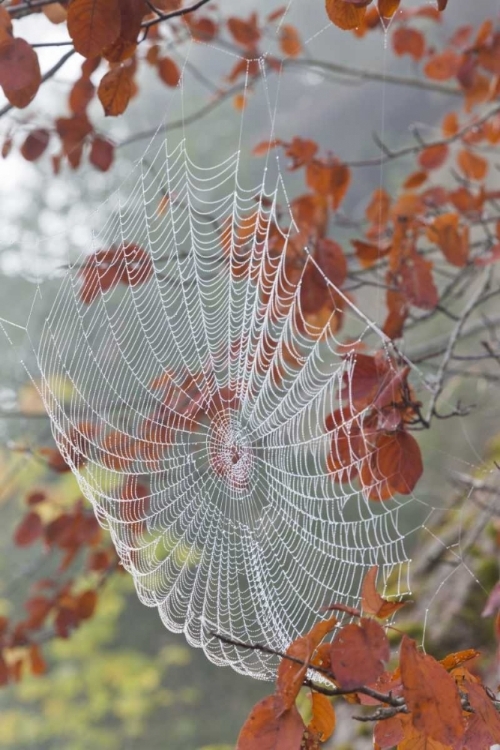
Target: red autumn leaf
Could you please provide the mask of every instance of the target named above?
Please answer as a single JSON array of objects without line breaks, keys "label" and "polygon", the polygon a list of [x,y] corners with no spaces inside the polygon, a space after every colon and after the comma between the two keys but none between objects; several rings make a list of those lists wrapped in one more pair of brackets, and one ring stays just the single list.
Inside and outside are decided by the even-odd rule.
[{"label": "red autumn leaf", "polygon": [[97,603],[97,592],[94,590],[88,590],[79,595],[77,600],[76,609],[77,614],[80,620],[90,619],[94,613]]},{"label": "red autumn leaf", "polygon": [[229,31],[237,43],[243,46],[251,49],[255,48],[256,44],[260,39],[260,31],[258,26],[256,14],[252,14],[248,21],[235,17],[231,17],[227,20],[227,24]]},{"label": "red autumn leaf", "polygon": [[460,228],[459,223],[458,215],[454,213],[446,213],[436,217],[427,229],[427,235],[430,240],[438,245],[446,259],[452,264],[458,267],[462,267],[466,265],[469,254],[469,230],[467,226]]},{"label": "red autumn leaf", "polygon": [[37,54],[31,45],[23,39],[19,38],[9,39],[0,43],[0,83],[8,100],[14,107],[21,108],[27,107],[36,94],[41,83],[41,72]]},{"label": "red autumn leaf", "polygon": [[276,684],[276,709],[280,713],[289,709],[293,706],[298,693],[301,687],[314,652],[326,635],[334,629],[337,623],[337,618],[332,617],[316,624],[309,633],[296,639],[287,649],[286,654],[300,660],[302,664],[294,662],[286,658],[282,659],[278,670]]},{"label": "red autumn leaf", "polygon": [[236,750],[292,750],[299,747],[305,730],[305,726],[295,706],[291,709],[278,715],[275,696],[268,696],[255,705],[242,728],[237,741]]},{"label": "red autumn leaf", "polygon": [[336,715],[330,699],[324,695],[319,693],[313,692],[311,696],[312,704],[312,716],[307,729],[312,733],[318,737],[320,742],[325,742],[330,738],[334,731],[336,723]]},{"label": "red autumn leaf", "polygon": [[28,506],[33,506],[41,503],[45,501],[47,497],[46,493],[42,491],[36,491],[36,490],[29,493],[26,498],[26,502]]},{"label": "red autumn leaf", "polygon": [[373,193],[370,202],[365,211],[366,219],[371,223],[377,226],[384,226],[388,221],[391,203],[391,199],[387,192],[382,188],[377,188]]},{"label": "red autumn leaf", "polygon": [[[495,709],[490,698],[482,685],[467,681],[466,688],[469,702],[474,712],[467,729],[464,741],[464,746],[469,750],[479,750],[484,747],[489,747],[500,742],[500,717]],[[483,744],[480,744],[480,737]]]},{"label": "red autumn leaf", "polygon": [[126,62],[113,68],[106,73],[100,81],[97,93],[104,110],[106,116],[117,116],[123,113],[126,109],[134,93],[133,71],[133,67]]},{"label": "red autumn leaf", "polygon": [[443,165],[447,158],[448,154],[448,147],[445,143],[440,145],[427,146],[423,151],[420,152],[418,159],[419,164],[423,169],[428,170],[436,169]]},{"label": "red autumn leaf", "polygon": [[36,161],[43,154],[47,147],[50,139],[50,134],[47,130],[38,128],[32,131],[29,134],[22,145],[20,150],[23,157],[28,161]]},{"label": "red autumn leaf", "polygon": [[24,605],[28,613],[27,628],[36,630],[44,623],[47,616],[51,610],[53,605],[52,601],[42,596],[36,596],[27,600]]},{"label": "red autumn leaf", "polygon": [[72,167],[75,168],[79,166],[84,144],[87,138],[92,133],[92,126],[85,113],[76,115],[66,118],[58,118],[55,122],[56,129],[62,143],[63,152]]},{"label": "red autumn leaf", "polygon": [[93,140],[89,156],[89,160],[98,170],[105,172],[111,167],[114,159],[114,144],[102,137],[96,136]]},{"label": "red autumn leaf", "polygon": [[134,54],[137,47],[137,38],[141,28],[141,24],[144,16],[148,12],[148,7],[145,0],[119,0],[120,24],[120,30],[119,34],[113,43],[103,48],[102,54],[105,59],[112,62],[120,62],[130,57]]},{"label": "red autumn leaf", "polygon": [[330,193],[332,185],[332,170],[330,166],[319,160],[313,160],[307,165],[306,176],[307,186],[313,191],[323,195]]},{"label": "red autumn leaf", "polygon": [[443,11],[445,10],[447,6],[448,0],[437,0],[437,6],[439,11]]},{"label": "red autumn leaf", "polygon": [[302,51],[302,46],[299,34],[296,28],[289,24],[284,24],[280,30],[279,44],[282,52],[289,57],[298,57]]},{"label": "red autumn leaf", "polygon": [[68,8],[67,25],[69,34],[76,50],[84,57],[89,58],[99,55],[105,47],[112,44],[120,33],[120,4],[118,0],[72,0]]},{"label": "red autumn leaf", "polygon": [[423,466],[421,452],[418,444],[414,437],[405,430],[399,429],[394,433],[384,434],[380,436],[377,442],[377,452],[376,456],[377,468],[380,476],[386,480],[393,494],[409,495],[415,487],[423,472]]},{"label": "red autumn leaf", "polygon": [[38,513],[31,511],[24,516],[24,517],[14,533],[14,541],[17,546],[28,546],[40,538],[43,532],[43,527],[41,519]]},{"label": "red autumn leaf", "polygon": [[372,0],[362,0],[359,6],[345,0],[326,0],[326,11],[329,18],[335,25],[344,30],[351,30],[363,24],[366,12],[366,7]]},{"label": "red autumn leaf", "polygon": [[392,602],[384,599],[378,592],[376,588],[376,580],[379,567],[375,565],[369,569],[364,578],[361,591],[363,611],[367,614],[373,615],[380,619],[384,619],[390,616],[399,609],[405,605],[405,602]]},{"label": "red autumn leaf", "polygon": [[379,260],[389,253],[391,248],[387,243],[383,245],[379,243],[370,243],[360,240],[351,240],[351,243],[355,250],[356,255],[360,263],[363,268],[368,268],[374,265]]},{"label": "red autumn leaf", "polygon": [[381,750],[388,750],[400,744],[404,737],[404,732],[400,717],[396,715],[383,720],[378,721],[375,726],[374,733],[374,741]]},{"label": "red autumn leaf", "polygon": [[344,376],[344,384],[341,393],[341,397],[356,405],[363,405],[368,402],[371,402],[375,394],[379,388],[382,374],[375,357],[361,353],[356,353],[354,357],[352,370],[350,378],[347,373]]},{"label": "red autumn leaf", "polygon": [[314,157],[318,150],[318,145],[315,141],[295,137],[290,143],[285,145],[285,153],[287,157],[291,159],[290,169],[294,170],[308,164]]},{"label": "red autumn leaf", "polygon": [[164,57],[157,60],[157,67],[158,73],[163,82],[170,87],[177,87],[181,79],[181,72],[176,62],[171,57]]},{"label": "red autumn leaf", "polygon": [[401,279],[400,288],[409,303],[421,309],[430,310],[434,309],[438,303],[439,299],[439,293],[433,278],[432,271],[432,262],[427,260],[415,252],[405,262],[400,271]]},{"label": "red autumn leaf", "polygon": [[403,188],[407,190],[415,189],[421,186],[427,180],[428,176],[427,171],[418,171],[413,173],[408,176],[403,184]]},{"label": "red autumn leaf", "polygon": [[9,669],[7,664],[2,653],[0,653],[0,685],[3,686],[9,683]]},{"label": "red autumn leaf", "polygon": [[319,238],[314,254],[314,258],[321,270],[329,280],[336,286],[340,288],[345,281],[347,274],[347,261],[341,246],[333,240],[326,238]]},{"label": "red autumn leaf", "polygon": [[425,52],[425,37],[420,31],[404,26],[397,27],[392,36],[392,43],[395,54],[401,56],[407,53],[417,61],[421,60]]},{"label": "red autumn leaf", "polygon": [[461,59],[458,54],[451,50],[445,50],[444,52],[430,56],[424,68],[425,75],[433,80],[444,81],[456,76],[460,67]]},{"label": "red autumn leaf", "polygon": [[404,697],[411,714],[411,721],[416,730],[428,737],[458,750],[462,747],[464,728],[460,698],[456,684],[452,676],[432,656],[418,652],[415,641],[404,635],[401,643],[400,654],[400,666]]},{"label": "red autumn leaf", "polygon": [[342,202],[349,188],[351,180],[351,173],[349,167],[337,161],[332,164],[331,169],[330,192],[332,200],[332,206],[335,211],[338,208]]},{"label": "red autumn leaf", "polygon": [[383,332],[390,338],[394,340],[401,337],[403,332],[404,327],[409,311],[407,296],[395,290],[388,289],[386,293],[386,301],[388,313],[383,325]]},{"label": "red autumn leaf", "polygon": [[337,684],[341,687],[347,689],[352,689],[375,682],[384,671],[383,662],[387,662],[390,656],[389,642],[383,628],[372,619],[361,618],[360,624],[349,624],[343,627],[337,634],[332,643],[330,652],[331,666]]},{"label": "red autumn leaf", "polygon": [[65,606],[61,606],[58,611],[54,621],[54,627],[58,636],[64,639],[68,638],[73,630],[78,627],[79,619],[77,614],[74,608]]},{"label": "red autumn leaf", "polygon": [[466,149],[462,149],[457,156],[457,164],[468,179],[479,181],[484,180],[488,171],[488,162],[482,157]]},{"label": "red autumn leaf", "polygon": [[74,84],[69,94],[68,103],[71,110],[74,114],[84,114],[95,93],[95,88],[89,77],[83,74]]},{"label": "red autumn leaf", "polygon": [[47,670],[47,665],[44,659],[39,644],[32,644],[29,649],[29,654],[31,669],[32,674],[38,676],[44,674]]}]

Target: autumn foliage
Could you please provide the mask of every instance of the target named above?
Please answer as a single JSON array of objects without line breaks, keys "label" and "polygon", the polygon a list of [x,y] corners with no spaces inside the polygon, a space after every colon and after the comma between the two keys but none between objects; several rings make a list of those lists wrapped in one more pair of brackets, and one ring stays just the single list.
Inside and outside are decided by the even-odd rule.
[{"label": "autumn foliage", "polygon": [[[250,144],[256,160],[275,153],[300,185],[286,212],[281,207],[265,221],[257,205],[234,228],[229,222],[219,227],[221,260],[228,274],[257,283],[256,258],[265,264],[268,280],[282,290],[285,301],[274,317],[292,317],[295,329],[310,343],[336,336],[346,370],[335,396],[336,408],[323,416],[321,427],[328,444],[324,470],[334,484],[355,486],[376,509],[399,495],[411,497],[424,470],[416,431],[430,429],[433,420],[451,416],[440,411],[440,398],[457,343],[471,313],[492,294],[489,280],[500,259],[500,193],[494,156],[500,143],[500,31],[497,19],[487,19],[477,28],[465,24],[436,46],[443,14],[453,14],[452,2],[437,0],[410,7],[404,0],[316,0],[325,19],[351,36],[353,48],[365,37],[387,30],[390,53],[412,61],[419,85],[453,100],[433,137],[424,139],[417,130],[410,145],[394,151],[379,140],[376,158],[354,162],[300,134]],[[261,82],[293,65],[326,69],[330,61],[308,61],[300,29],[287,22],[286,5],[241,17],[236,6],[226,18],[209,0],[192,5],[180,0],[67,0],[33,3],[14,0],[0,5],[0,84],[7,102],[0,116],[13,109],[24,110],[23,128],[10,128],[2,140],[2,158],[16,152],[29,163],[48,158],[54,174],[88,163],[101,173],[112,169],[121,144],[101,133],[94,103],[103,117],[119,117],[141,93],[140,78],[146,68],[173,94],[185,75],[174,48],[188,37],[196,44],[219,43],[228,51],[226,72],[211,93],[211,106],[231,100],[238,115]],[[280,653],[275,692],[255,706],[241,731],[237,750],[316,750],[335,733],[337,704],[345,700],[372,729],[377,750],[483,750],[500,741],[499,706],[477,667],[478,654],[473,648],[436,659],[391,624],[404,602],[383,598],[376,588],[378,568],[370,568],[361,586],[361,610],[327,602],[327,614]],[[19,620],[0,618],[0,685],[18,681],[27,670],[38,676],[46,670],[42,644],[53,638],[67,638],[95,613],[102,585],[118,568],[116,555],[89,508],[80,500],[73,508],[61,507],[43,490],[28,492],[12,541],[20,548],[42,547],[57,560],[58,576],[36,581]],[[144,417],[140,433],[133,439],[89,421],[75,425],[69,437],[31,451],[56,476],[84,466],[90,457],[106,469],[125,471],[138,457],[155,470],[171,443],[173,430],[189,430],[237,405],[238,382],[214,396],[195,373],[165,372],[150,384],[158,406]],[[77,270],[82,310],[98,304],[101,297],[153,282],[156,271],[149,250],[128,236],[89,255]],[[432,394],[426,405],[416,391],[411,364],[402,353],[406,334],[428,319],[453,323],[451,339],[437,354],[443,356]],[[384,164],[406,156],[412,163],[391,192],[380,185],[364,198],[360,220],[351,222],[349,241],[340,241],[331,226],[344,210],[359,166]],[[369,288],[376,287],[384,304],[380,327],[387,345],[377,352],[349,341],[344,313],[351,300],[361,306]],[[37,13],[68,30],[68,41],[57,64],[42,73],[36,45],[23,38],[22,17]],[[79,71],[64,102],[65,111],[36,120],[39,88],[78,53]],[[148,478],[126,480],[116,490],[135,534],[142,533]],[[282,382],[286,370],[298,366],[301,354],[268,335],[258,367],[271,360],[275,382]],[[469,283],[482,283],[475,307],[456,308]],[[482,614],[496,617],[495,636],[500,639],[498,584]],[[231,466],[218,455],[211,455],[209,468],[219,477],[231,478]],[[156,211],[160,218],[177,196],[161,194]],[[310,691],[308,712],[296,702],[303,687]],[[83,590],[72,566],[79,563],[89,584]],[[276,43],[271,54],[263,43],[272,36]],[[266,648],[266,644],[239,644],[238,648]],[[263,289],[259,303],[264,310],[269,300]]]}]

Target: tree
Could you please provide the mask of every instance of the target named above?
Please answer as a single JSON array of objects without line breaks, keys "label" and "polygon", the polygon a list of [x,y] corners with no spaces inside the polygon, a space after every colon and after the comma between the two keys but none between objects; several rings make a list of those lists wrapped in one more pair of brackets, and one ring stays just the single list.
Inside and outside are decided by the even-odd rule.
[{"label": "tree", "polygon": [[[447,39],[438,31],[443,17],[454,18],[445,0],[411,6],[403,0],[327,0],[323,18],[349,34],[350,49],[386,32],[392,55],[414,62],[415,77],[367,71],[335,58],[308,59],[300,29],[288,22],[286,6],[244,17],[217,12],[209,0],[189,4],[180,0],[74,0],[62,3],[23,0],[0,6],[0,81],[6,100],[0,118],[37,103],[39,90],[77,53],[82,59],[80,72],[63,104],[68,112],[42,117],[31,107],[21,125],[11,120],[3,142],[3,158],[16,151],[30,163],[51,155],[53,173],[88,163],[100,172],[112,170],[121,146],[152,137],[157,123],[117,143],[102,131],[102,121],[89,113],[98,98],[104,117],[119,117],[141,92],[139,72],[149,66],[167,88],[176,88],[184,75],[174,53],[186,40],[217,44],[228,51],[228,66],[220,80],[210,82],[196,66],[191,72],[210,93],[185,120],[198,121],[230,99],[237,113],[245,108],[257,87],[287,69],[429,91],[447,102],[439,133],[425,138],[416,126],[411,144],[393,148],[375,134],[376,156],[349,161],[301,133],[252,144],[256,162],[271,151],[283,156],[302,187],[290,206],[296,225],[285,247],[286,217],[272,219],[266,229],[272,261],[281,257],[301,306],[295,325],[311,340],[343,331],[347,301],[352,297],[369,320],[373,318],[371,290],[384,297],[384,314],[379,323],[392,348],[357,351],[351,379],[339,392],[339,408],[326,415],[325,430],[333,435],[327,465],[333,481],[354,483],[374,505],[413,494],[424,468],[416,431],[435,431],[436,422],[466,416],[470,407],[444,408],[446,388],[454,377],[497,380],[499,317],[493,308],[499,291],[496,264],[500,258],[500,193],[495,183],[496,149],[500,141],[500,33],[495,19],[482,17],[480,26],[460,25]],[[333,601],[327,607],[342,614],[323,618],[281,653],[275,694],[257,705],[240,735],[239,748],[313,748],[327,740],[336,725],[330,697],[373,707],[362,719],[373,722],[377,747],[485,748],[500,740],[497,703],[469,663],[478,656],[471,641],[457,653],[448,653],[444,632],[435,645],[441,660],[420,652],[408,634],[400,638],[399,663],[386,670],[397,631],[381,626],[403,603],[383,599],[376,589],[376,567],[364,579],[361,611]],[[49,494],[34,489],[26,494],[26,510],[15,531],[14,542],[21,548],[43,543],[60,558],[59,575],[41,582],[39,590],[26,601],[26,617],[18,622],[2,619],[1,683],[18,679],[25,664],[37,675],[45,670],[41,646],[50,638],[67,638],[93,615],[101,587],[118,572],[117,554],[83,501],[61,509]],[[108,245],[87,258],[79,270],[81,303],[90,307],[104,290],[145,284],[155,273],[148,250],[130,241]],[[363,217],[355,219],[343,212],[358,169],[394,164],[408,157],[414,162],[391,193],[379,184],[364,201]],[[50,471],[63,474],[85,463],[89,443],[96,440],[99,424],[83,423],[64,445],[38,444],[33,453]],[[235,280],[251,272],[249,240],[257,231],[258,211],[248,211],[240,229],[238,253],[231,263],[232,227],[219,227],[222,256]],[[68,32],[68,40],[30,43],[23,38],[23,20],[39,13]],[[492,528],[497,492],[482,480],[464,474],[459,479]],[[190,398],[181,411],[184,424],[213,408],[192,377],[181,385]],[[108,433],[102,446],[119,469],[131,451],[145,450],[144,444],[117,448],[117,435]],[[312,690],[312,717],[307,728],[294,703],[303,684]],[[126,485],[122,490],[137,516],[148,487]],[[42,74],[38,54],[46,46],[63,49],[60,59]],[[423,371],[429,390],[424,401],[417,396],[413,377],[416,366]],[[237,649],[270,651],[267,644],[225,640]],[[172,403],[180,401],[175,382],[158,382]],[[165,418],[160,442],[167,442],[174,425]],[[295,367],[297,355],[287,350],[282,365]],[[272,54],[263,46],[271,33],[278,40]],[[495,614],[499,602],[493,593],[485,614]],[[349,240],[343,247],[336,232],[342,223]],[[492,558],[495,551],[482,542],[482,560]],[[214,458],[211,469],[223,476],[227,468]],[[76,559],[84,561],[77,576],[68,575]],[[419,329],[439,338],[418,341]],[[165,194],[158,211],[177,199]],[[307,244],[313,263],[299,254]],[[81,589],[82,571],[93,584]],[[180,125],[168,119],[165,131]],[[224,641],[225,635],[214,631],[211,637]]]}]

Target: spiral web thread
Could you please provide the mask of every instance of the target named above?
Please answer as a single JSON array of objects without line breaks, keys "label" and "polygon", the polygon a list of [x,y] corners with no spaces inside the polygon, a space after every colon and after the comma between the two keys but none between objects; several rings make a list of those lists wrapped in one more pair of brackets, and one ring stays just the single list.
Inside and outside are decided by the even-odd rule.
[{"label": "spiral web thread", "polygon": [[[238,642],[263,644],[280,651],[322,616],[322,608],[334,602],[358,606],[362,578],[371,565],[380,565],[380,581],[394,597],[408,591],[408,561],[400,515],[413,496],[378,503],[368,499],[372,487],[361,488],[354,476],[361,460],[350,434],[364,420],[362,410],[353,417],[351,386],[358,347],[366,342],[369,351],[392,347],[378,328],[321,271],[298,232],[275,150],[263,160],[263,178],[249,188],[241,158],[246,149],[243,112],[237,150],[219,164],[201,166],[190,158],[191,131],[185,130],[177,146],[164,138],[161,127],[126,181],[92,216],[91,243],[76,260],[62,240],[69,263],[54,300],[40,281],[26,331],[36,354],[37,372],[24,365],[41,390],[56,441],[102,525],[108,528],[122,563],[132,576],[141,602],[158,610],[167,629],[184,632],[189,644],[201,647],[212,661],[260,679],[272,679],[279,659],[271,654],[238,648],[213,637],[214,631]],[[314,325],[302,308],[301,286],[312,269],[321,278],[332,312]],[[261,81],[270,116],[269,140],[274,137],[279,95],[272,96],[263,64]],[[343,452],[344,466],[334,471],[327,461],[332,449]],[[50,249],[40,243],[40,269],[58,242],[50,237]],[[365,439],[364,458],[373,450]],[[40,337],[39,318],[45,319]]]},{"label": "spiral web thread", "polygon": [[[102,524],[108,528],[124,567],[132,574],[142,603],[156,607],[168,629],[184,632],[191,645],[202,646],[211,660],[259,678],[273,677],[276,657],[223,644],[209,634],[213,631],[247,643],[264,643],[280,650],[319,617],[322,606],[335,602],[358,604],[361,575],[373,564],[381,565],[384,580],[396,576],[395,594],[406,590],[404,538],[398,530],[399,504],[370,502],[350,476],[349,467],[332,474],[326,463],[333,441],[344,440],[352,424],[347,404],[341,421],[328,432],[324,417],[339,408],[339,393],[348,394],[356,353],[341,342],[370,336],[372,345],[382,346],[377,329],[324,277],[325,284],[343,309],[342,340],[335,335],[336,306],[323,329],[312,329],[301,312],[300,285],[307,268],[314,262],[305,249],[300,279],[289,281],[284,261],[294,226],[282,238],[284,251],[272,254],[269,244],[271,226],[276,226],[277,205],[288,204],[279,175],[274,190],[242,188],[238,174],[239,153],[213,168],[200,168],[191,163],[183,142],[168,155],[165,144],[146,154],[130,179],[129,194],[114,212],[106,203],[100,210],[106,217],[94,238],[92,253],[121,242],[126,248],[107,271],[94,264],[85,284],[90,303],[81,300],[86,257],[80,258],[67,272],[45,324],[38,352],[43,394],[56,440]],[[144,264],[136,259],[135,244],[147,252],[151,277],[144,281]],[[105,289],[110,272],[128,281]],[[350,465],[360,463],[353,446]]]}]

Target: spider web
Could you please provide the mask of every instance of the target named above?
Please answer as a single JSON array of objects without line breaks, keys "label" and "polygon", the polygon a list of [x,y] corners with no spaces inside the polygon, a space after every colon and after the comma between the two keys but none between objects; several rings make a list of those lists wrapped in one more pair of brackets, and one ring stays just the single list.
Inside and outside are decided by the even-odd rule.
[{"label": "spider web", "polygon": [[[393,355],[392,345],[372,320],[322,272],[303,241],[293,270],[285,260],[296,247],[298,234],[278,153],[270,149],[262,162],[262,176],[251,182],[242,158],[253,126],[243,111],[234,152],[226,147],[223,159],[216,164],[190,157],[197,147],[186,128],[177,142],[161,128],[120,188],[92,215],[89,246],[77,257],[65,248],[67,266],[62,279],[38,280],[37,294],[26,330],[35,352],[36,366],[24,363],[31,377],[38,382],[58,447],[103,526],[108,528],[122,563],[132,576],[142,603],[157,608],[167,629],[185,633],[188,643],[201,647],[213,662],[261,679],[273,678],[278,660],[274,655],[239,648],[212,636],[215,632],[233,640],[284,650],[296,636],[305,632],[331,602],[358,606],[362,576],[375,564],[392,597],[408,592],[409,561],[399,514],[414,496],[375,503],[367,498],[373,487],[361,487],[353,477],[361,461],[350,433],[364,414],[352,415],[352,378],[360,343]],[[320,276],[331,301],[328,317],[314,324],[305,313],[300,288],[311,268]],[[269,141],[275,136],[281,74],[273,84],[261,64],[263,89],[269,118]],[[333,471],[327,460],[333,445],[341,444],[349,459]],[[47,256],[44,242],[39,243],[40,268]],[[211,54],[223,55],[215,45],[201,45]],[[55,300],[44,289],[57,285]],[[184,108],[187,84],[179,86]],[[184,72],[194,48],[188,47]],[[254,84],[247,78],[245,98]],[[339,414],[332,425],[325,417]],[[364,453],[373,450],[365,440]]]}]

